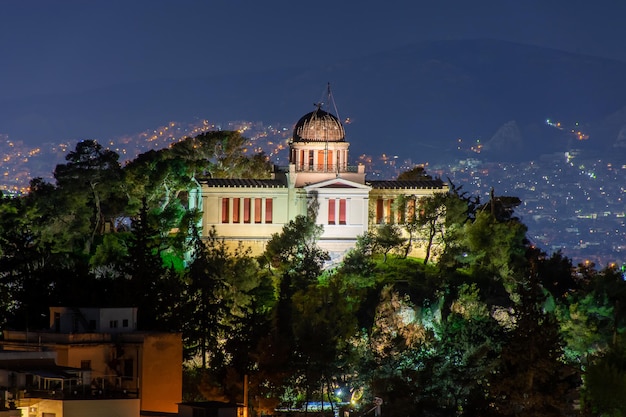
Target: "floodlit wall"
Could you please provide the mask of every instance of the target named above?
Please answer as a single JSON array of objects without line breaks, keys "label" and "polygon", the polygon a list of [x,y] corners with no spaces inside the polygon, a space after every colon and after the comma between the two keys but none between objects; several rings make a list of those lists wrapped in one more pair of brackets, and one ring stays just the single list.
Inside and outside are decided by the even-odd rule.
[{"label": "floodlit wall", "polygon": [[140,415],[140,401],[136,399],[79,400],[62,400],[32,399],[31,405],[20,408],[23,417],[53,415],[57,417],[137,417]]},{"label": "floodlit wall", "polygon": [[[63,402],[63,417],[138,417],[140,413],[140,400],[136,399],[113,399],[109,400],[75,400]],[[61,417],[57,415],[56,417]]]},{"label": "floodlit wall", "polygon": [[182,339],[180,334],[157,334],[153,335],[146,335],[144,340],[140,379],[141,411],[154,411],[178,413],[178,405],[182,400]]}]

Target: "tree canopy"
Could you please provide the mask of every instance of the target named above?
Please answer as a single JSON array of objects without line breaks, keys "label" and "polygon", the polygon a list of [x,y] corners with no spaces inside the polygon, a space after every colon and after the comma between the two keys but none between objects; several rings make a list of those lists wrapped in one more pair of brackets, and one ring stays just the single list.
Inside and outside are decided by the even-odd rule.
[{"label": "tree canopy", "polygon": [[[486,204],[451,185],[450,191],[424,198],[408,195],[397,200],[404,207],[411,207],[396,225],[377,226],[361,237],[339,265],[328,266],[329,255],[316,244],[323,228],[315,222],[314,206],[308,215],[296,217],[268,240],[263,255],[253,258],[248,247],[229,248],[215,231],[198,231],[198,212],[189,203],[190,192],[198,187],[197,179],[203,176],[226,178],[257,178],[270,175],[266,155],[247,155],[244,138],[238,132],[209,132],[160,150],[146,152],[122,166],[116,153],[93,141],[80,141],[55,170],[53,183],[33,178],[29,195],[0,198],[0,329],[45,327],[48,305],[139,306],[141,329],[182,332],[185,347],[186,399],[241,401],[243,377],[247,374],[256,413],[272,414],[277,407],[306,409],[313,402],[323,403],[328,411],[355,410],[362,414],[372,409],[374,397],[384,398],[383,413],[392,417],[418,414],[437,416],[573,415],[577,413],[623,415],[623,405],[614,399],[625,396],[624,335],[626,328],[626,285],[621,272],[612,266],[597,271],[594,265],[575,265],[559,253],[547,254],[527,241],[525,224],[514,215],[520,199],[492,194]],[[407,181],[429,177],[421,166],[398,177]],[[426,256],[420,260],[408,256],[411,245],[424,245]]]}]

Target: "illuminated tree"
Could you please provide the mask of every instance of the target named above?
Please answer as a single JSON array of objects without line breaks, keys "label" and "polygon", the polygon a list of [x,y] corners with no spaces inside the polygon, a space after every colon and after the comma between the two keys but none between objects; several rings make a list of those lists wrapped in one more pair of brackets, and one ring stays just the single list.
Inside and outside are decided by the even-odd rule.
[{"label": "illuminated tree", "polygon": [[445,193],[435,193],[433,195],[421,198],[418,202],[418,210],[415,219],[418,233],[423,237],[424,245],[426,249],[424,260],[425,265],[428,262],[435,247],[441,247],[444,242],[444,238],[446,222],[446,203],[450,197]]},{"label": "illuminated tree", "polygon": [[467,250],[464,260],[471,268],[478,271],[482,270],[502,279],[508,290],[513,293],[516,285],[515,277],[523,268],[525,264],[526,238],[527,227],[517,220],[500,221],[489,212],[479,211],[473,223],[466,223],[464,229],[464,244]]},{"label": "illuminated tree", "polygon": [[387,262],[387,255],[391,252],[400,248],[406,241],[406,239],[402,237],[401,231],[398,225],[392,224],[384,224],[377,228],[374,234],[373,243],[374,243],[373,248],[374,252],[381,253],[383,254],[383,262]]},{"label": "illuminated tree", "polygon": [[66,157],[67,163],[58,165],[55,169],[54,174],[58,187],[58,193],[62,195],[67,203],[65,208],[69,210],[75,222],[83,222],[82,230],[88,228],[89,232],[84,238],[84,253],[90,253],[96,236],[104,233],[107,227],[116,228],[116,218],[123,213],[127,200],[125,195],[120,192],[123,176],[123,172],[118,161],[119,155],[112,151],[104,148],[94,140],[85,140],[77,143],[75,150],[70,152]]},{"label": "illuminated tree", "polygon": [[488,410],[489,379],[494,371],[498,367],[500,350],[504,338],[503,329],[490,315],[489,308],[481,298],[477,286],[465,284],[460,285],[457,297],[450,306],[451,313],[440,322],[435,322],[436,341],[432,344],[428,354],[424,361],[425,365],[420,375],[420,384],[423,388],[420,400],[434,407],[444,409],[449,413],[460,412],[467,415],[484,415]]},{"label": "illuminated tree", "polygon": [[355,247],[349,250],[343,260],[341,267],[341,273],[363,277],[371,277],[374,273],[375,264],[373,260],[373,254],[375,242],[374,234],[367,232],[357,237],[357,241]]}]

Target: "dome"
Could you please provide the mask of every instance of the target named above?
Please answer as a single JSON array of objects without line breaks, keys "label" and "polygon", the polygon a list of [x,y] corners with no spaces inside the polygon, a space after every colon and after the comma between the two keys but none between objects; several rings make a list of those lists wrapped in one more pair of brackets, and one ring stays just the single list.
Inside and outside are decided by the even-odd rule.
[{"label": "dome", "polygon": [[325,111],[321,110],[319,106],[316,110],[305,115],[296,123],[293,134],[293,142],[341,142],[345,141],[345,134],[343,126],[337,117]]}]

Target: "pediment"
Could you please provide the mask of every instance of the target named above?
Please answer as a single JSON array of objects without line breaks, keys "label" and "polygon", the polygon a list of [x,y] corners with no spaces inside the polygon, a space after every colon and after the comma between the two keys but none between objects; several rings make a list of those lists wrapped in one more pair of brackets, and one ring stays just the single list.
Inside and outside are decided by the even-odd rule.
[{"label": "pediment", "polygon": [[303,187],[307,192],[315,191],[324,190],[330,191],[335,189],[340,190],[344,190],[348,189],[356,191],[362,190],[363,191],[368,192],[372,189],[370,186],[351,181],[341,178],[332,178],[316,183],[308,184]]}]

